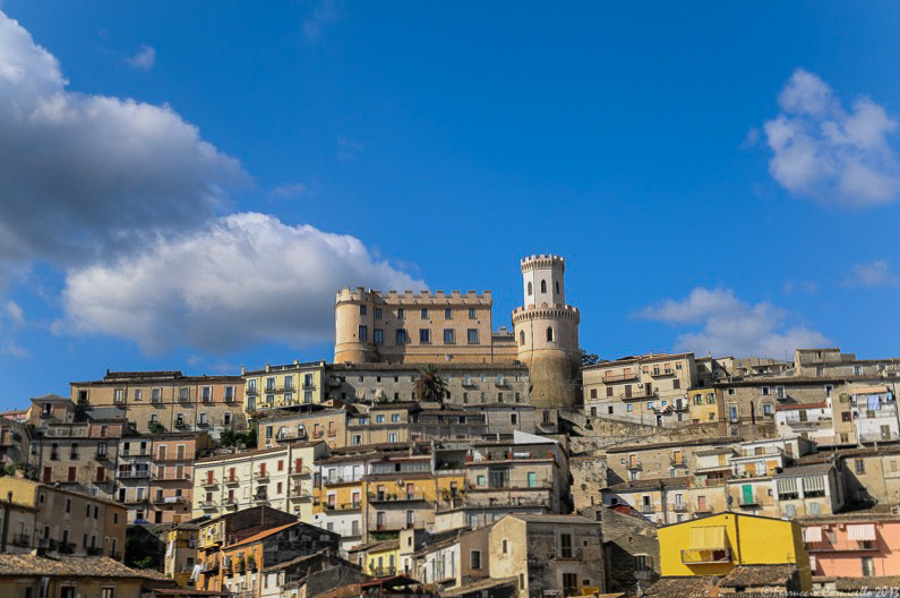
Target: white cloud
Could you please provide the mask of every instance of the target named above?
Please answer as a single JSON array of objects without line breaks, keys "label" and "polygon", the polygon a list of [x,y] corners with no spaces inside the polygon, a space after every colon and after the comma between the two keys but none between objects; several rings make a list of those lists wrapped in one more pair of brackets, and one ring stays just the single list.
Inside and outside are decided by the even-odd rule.
[{"label": "white cloud", "polygon": [[179,344],[219,354],[266,340],[295,344],[333,339],[333,314],[334,292],[344,286],[365,286],[384,289],[422,289],[425,285],[383,261],[376,261],[361,241],[353,237],[323,232],[309,226],[289,226],[271,216],[255,213],[241,213],[218,219],[200,233],[149,247],[143,254],[124,258],[114,265],[97,265],[70,272],[64,294],[68,323],[81,331],[107,333],[135,341],[144,352],[159,353]]},{"label": "white cloud", "polygon": [[139,51],[133,56],[127,59],[127,62],[136,69],[148,71],[154,67],[156,59],[156,50],[151,46],[143,45]]},{"label": "white cloud", "polygon": [[656,306],[646,308],[637,314],[644,318],[663,322],[675,326],[702,325],[702,330],[681,333],[675,341],[675,350],[693,351],[698,354],[773,357],[782,358],[792,353],[794,349],[828,345],[827,339],[819,332],[800,326],[786,327],[784,323],[788,315],[786,311],[766,302],[750,305],[738,299],[731,289],[709,289],[698,287],[693,290],[688,297],[682,300],[667,300]]},{"label": "white cloud", "polygon": [[339,16],[339,12],[340,4],[339,0],[319,0],[309,17],[303,20],[301,24],[301,32],[310,44],[317,43],[325,26],[337,20]]},{"label": "white cloud", "polygon": [[815,74],[799,68],[787,82],[779,97],[779,102],[782,112],[764,124],[766,141],[773,154],[769,162],[770,174],[791,193],[812,197],[823,202],[849,207],[863,207],[888,203],[900,199],[900,162],[889,140],[897,128],[897,121],[890,117],[883,107],[864,96],[853,101],[848,112],[827,84]]},{"label": "white cloud", "polygon": [[69,91],[57,61],[46,49],[36,45],[29,32],[0,11],[0,156],[0,186],[3,196],[0,206],[0,285],[35,259],[43,259],[57,266],[67,267],[95,260],[114,258],[153,239],[202,226],[223,202],[223,189],[250,181],[236,160],[224,155],[200,138],[197,128],[185,122],[170,107]]},{"label": "white cloud", "polygon": [[18,345],[16,341],[16,333],[26,325],[24,310],[14,301],[8,300],[0,305],[0,356],[4,356],[20,358],[29,357],[30,353]]},{"label": "white cloud", "polygon": [[900,276],[890,270],[887,261],[880,259],[864,264],[856,264],[852,275],[847,279],[846,284],[850,286],[878,287],[883,286],[893,286],[900,283]]}]

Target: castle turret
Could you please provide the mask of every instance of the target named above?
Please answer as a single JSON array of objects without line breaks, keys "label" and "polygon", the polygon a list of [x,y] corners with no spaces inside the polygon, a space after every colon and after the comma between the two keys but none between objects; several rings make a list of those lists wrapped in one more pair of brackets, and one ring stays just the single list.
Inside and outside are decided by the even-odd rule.
[{"label": "castle turret", "polygon": [[334,362],[339,363],[347,362],[362,363],[374,360],[374,298],[372,292],[360,287],[356,289],[344,288],[336,294],[335,313],[335,339]]},{"label": "castle turret", "polygon": [[574,407],[578,399],[578,388],[577,381],[580,358],[578,331],[580,316],[578,309],[566,304],[564,289],[565,260],[559,256],[541,254],[521,259],[521,268],[523,276],[524,306],[512,312],[515,337],[518,345],[518,359],[529,366],[532,389],[530,394],[531,402],[535,407],[549,409]]}]

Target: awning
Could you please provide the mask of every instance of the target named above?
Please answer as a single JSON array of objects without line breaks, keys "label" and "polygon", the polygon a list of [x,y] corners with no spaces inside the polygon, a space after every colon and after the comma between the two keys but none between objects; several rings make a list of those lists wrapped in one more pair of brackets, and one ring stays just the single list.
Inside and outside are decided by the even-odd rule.
[{"label": "awning", "polygon": [[851,540],[860,541],[874,541],[876,538],[874,524],[855,524],[851,525],[847,525],[848,538]]},{"label": "awning", "polygon": [[691,529],[690,542],[690,550],[721,550],[726,548],[725,526],[715,526],[713,527],[699,527]]},{"label": "awning", "polygon": [[803,528],[803,541],[809,543],[822,542],[822,530],[821,526],[812,526]]},{"label": "awning", "polygon": [[802,480],[804,493],[817,492],[825,492],[825,483],[824,476],[820,475],[805,477]]},{"label": "awning", "polygon": [[797,478],[791,478],[779,478],[776,480],[778,493],[781,494],[797,493]]}]

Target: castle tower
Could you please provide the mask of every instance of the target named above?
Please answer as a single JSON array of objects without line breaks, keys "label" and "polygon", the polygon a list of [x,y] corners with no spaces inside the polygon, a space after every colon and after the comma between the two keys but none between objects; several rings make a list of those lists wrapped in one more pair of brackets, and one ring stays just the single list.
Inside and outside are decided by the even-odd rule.
[{"label": "castle tower", "polygon": [[580,316],[578,309],[565,303],[564,280],[565,260],[559,256],[542,254],[523,258],[520,263],[523,276],[524,306],[513,311],[512,319],[518,350],[518,360],[529,366],[532,386],[531,401],[535,407],[547,409],[574,407],[578,399],[577,379],[580,362],[578,331]]},{"label": "castle tower", "polygon": [[375,303],[373,293],[361,287],[354,289],[345,288],[337,292],[335,306],[335,332],[334,363],[342,363],[346,362],[359,363],[373,361],[375,349],[373,341]]}]

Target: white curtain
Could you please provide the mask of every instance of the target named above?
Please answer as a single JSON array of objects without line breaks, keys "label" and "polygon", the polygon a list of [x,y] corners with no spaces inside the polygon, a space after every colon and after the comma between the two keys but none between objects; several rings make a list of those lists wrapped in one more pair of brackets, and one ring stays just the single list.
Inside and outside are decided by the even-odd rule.
[{"label": "white curtain", "polygon": [[811,526],[803,529],[803,536],[804,542],[811,543],[818,542],[822,542],[822,528],[819,526]]},{"label": "white curtain", "polygon": [[876,538],[874,524],[856,524],[852,525],[847,525],[848,538],[851,540],[860,541],[874,541]]}]

